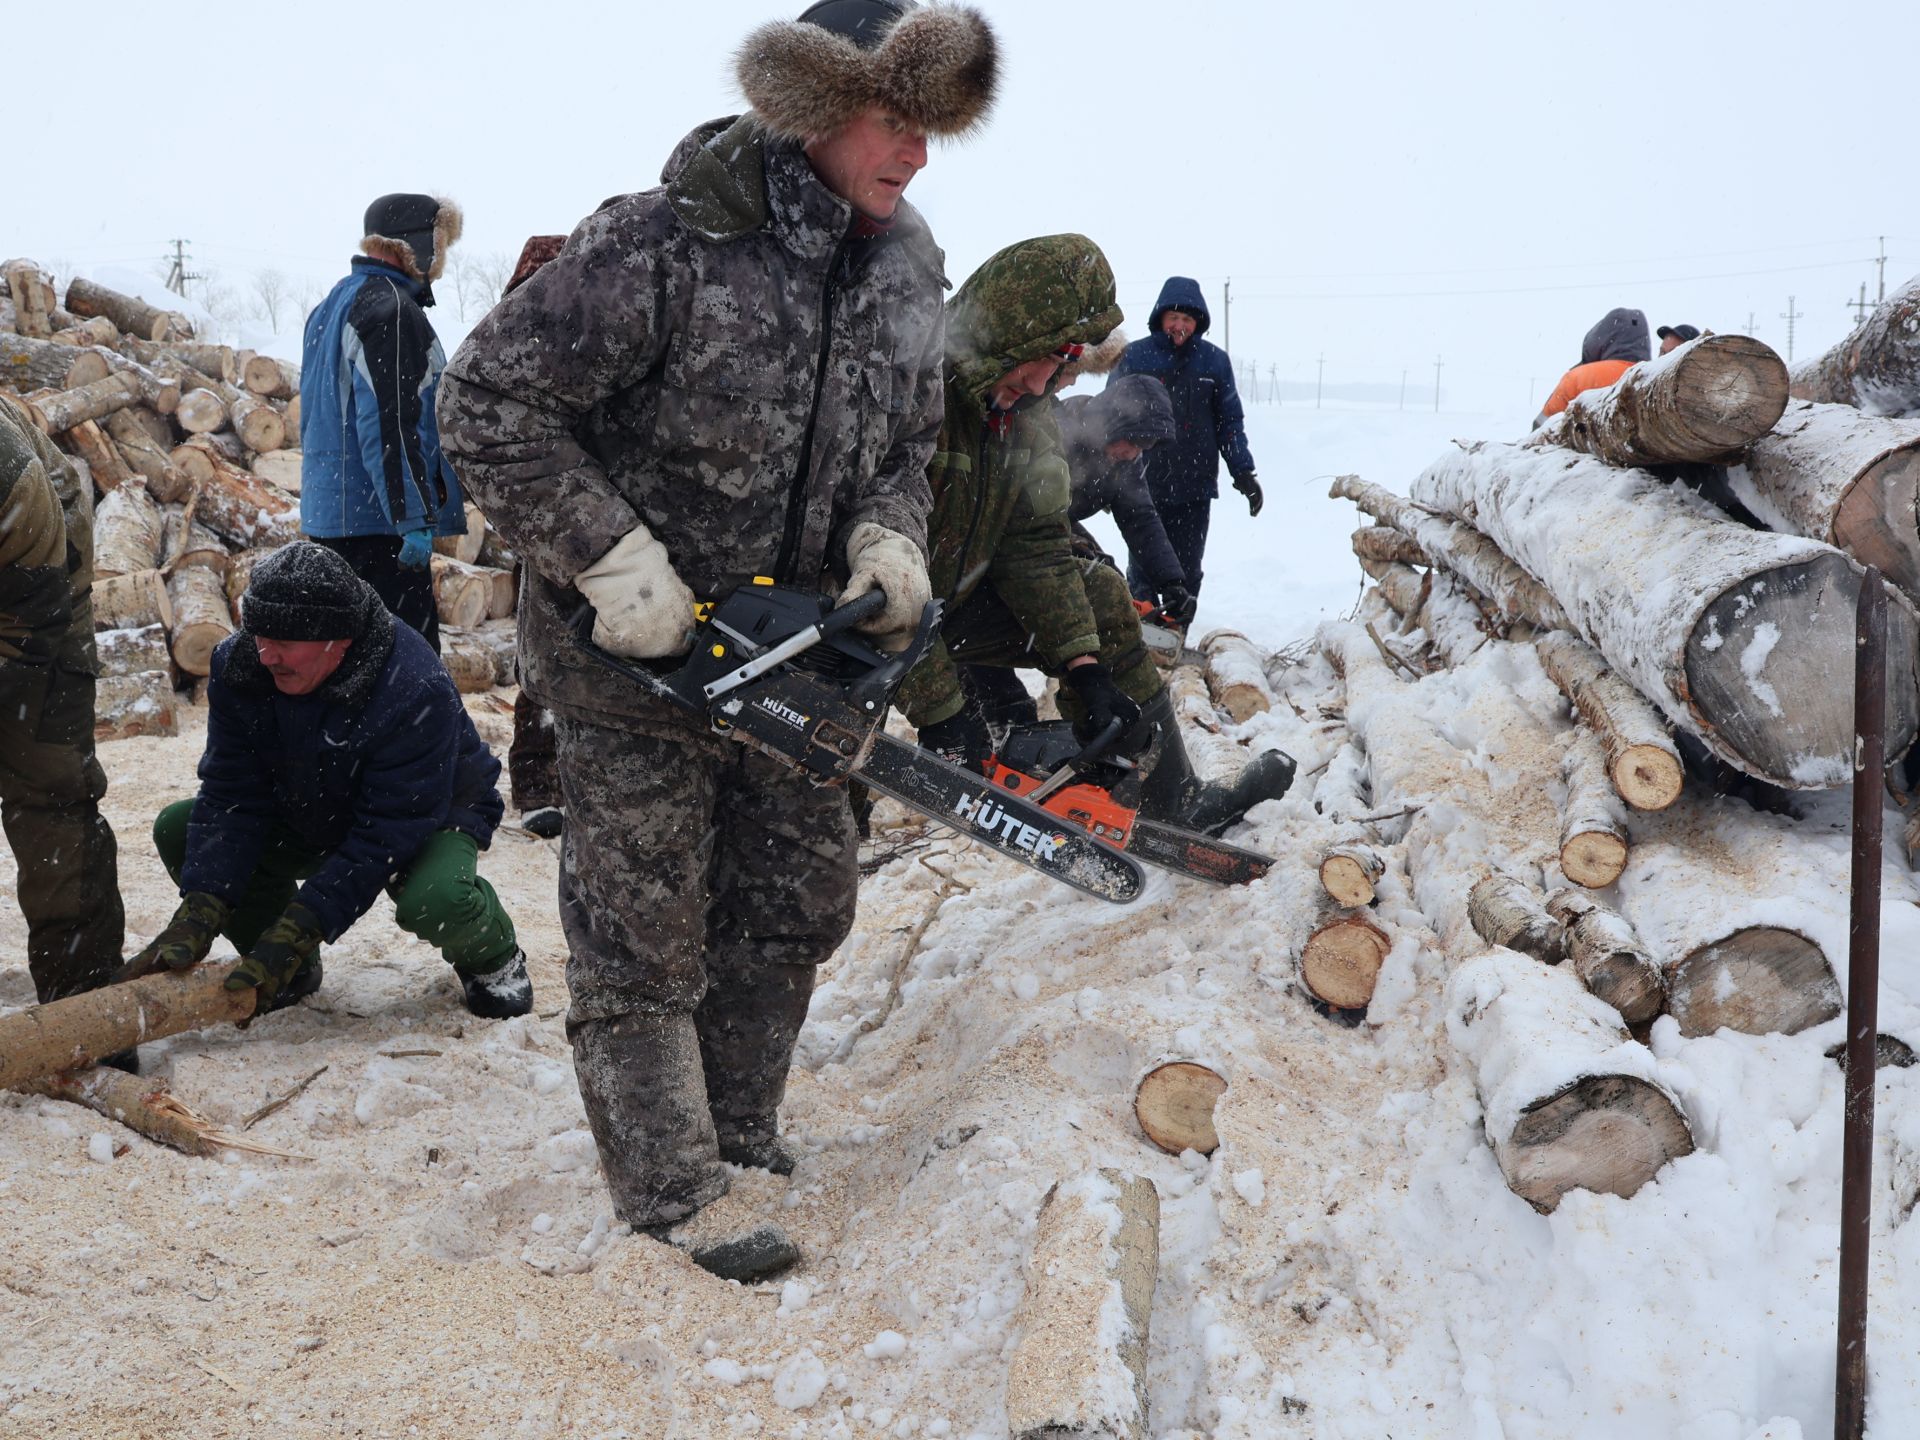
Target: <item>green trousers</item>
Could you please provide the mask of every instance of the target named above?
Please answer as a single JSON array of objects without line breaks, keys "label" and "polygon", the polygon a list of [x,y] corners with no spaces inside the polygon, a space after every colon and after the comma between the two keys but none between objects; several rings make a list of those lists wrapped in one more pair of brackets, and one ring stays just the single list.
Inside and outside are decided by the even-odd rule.
[{"label": "green trousers", "polygon": [[[435,946],[455,969],[471,974],[489,973],[506,964],[518,948],[514,928],[491,885],[477,874],[477,846],[473,838],[457,830],[435,831],[399,878],[386,888],[395,905],[395,922],[405,931]],[[276,824],[264,841],[256,868],[223,933],[243,956],[293,899],[299,882],[316,872],[330,853],[313,846],[286,827]],[[154,845],[176,884],[184,870],[192,799],[166,806],[153,825]]]}]

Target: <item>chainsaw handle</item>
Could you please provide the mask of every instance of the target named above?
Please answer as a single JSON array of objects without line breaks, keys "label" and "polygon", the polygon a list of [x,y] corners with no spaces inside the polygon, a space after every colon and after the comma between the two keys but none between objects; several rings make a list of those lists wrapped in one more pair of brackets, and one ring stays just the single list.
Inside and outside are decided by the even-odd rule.
[{"label": "chainsaw handle", "polygon": [[887,598],[883,591],[876,589],[867,592],[829,613],[819,623],[820,639],[826,639],[858,624],[878,614],[885,608]]},{"label": "chainsaw handle", "polygon": [[1069,764],[1078,767],[1095,763],[1119,740],[1127,725],[1119,717],[1112,717],[1103,729],[1073,757]]}]

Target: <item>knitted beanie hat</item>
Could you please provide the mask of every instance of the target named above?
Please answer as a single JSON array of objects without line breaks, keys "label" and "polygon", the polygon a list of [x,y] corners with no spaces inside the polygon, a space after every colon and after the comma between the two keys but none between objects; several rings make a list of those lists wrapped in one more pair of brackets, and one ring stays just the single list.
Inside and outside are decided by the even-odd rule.
[{"label": "knitted beanie hat", "polygon": [[371,607],[383,607],[377,593],[357,575],[347,561],[336,552],[309,541],[295,541],[270,554],[256,564],[241,602],[243,629],[254,637],[290,641],[328,640],[360,637],[371,619]]}]

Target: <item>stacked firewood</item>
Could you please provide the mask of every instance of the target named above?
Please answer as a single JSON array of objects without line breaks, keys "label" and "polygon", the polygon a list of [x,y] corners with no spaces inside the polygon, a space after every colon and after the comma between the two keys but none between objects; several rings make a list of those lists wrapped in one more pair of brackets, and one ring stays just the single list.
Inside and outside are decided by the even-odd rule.
[{"label": "stacked firewood", "polygon": [[[1781,811],[1790,793],[1849,785],[1854,747],[1851,672],[1855,608],[1870,563],[1889,588],[1887,754],[1902,755],[1920,728],[1914,659],[1920,580],[1920,422],[1791,394],[1787,366],[1746,336],[1706,336],[1633,370],[1519,443],[1463,443],[1423,472],[1404,495],[1347,475],[1332,487],[1368,516],[1352,547],[1374,584],[1354,621],[1322,631],[1319,648],[1342,683],[1351,744],[1331,761],[1314,795],[1330,825],[1319,863],[1325,906],[1295,953],[1302,989],[1333,1008],[1364,1007],[1387,949],[1375,889],[1395,865],[1454,962],[1448,1024],[1482,1089],[1489,1138],[1510,1186],[1545,1209],[1574,1184],[1626,1194],[1693,1144],[1687,1120],[1638,1037],[1657,1014],[1672,1015],[1682,1034],[1798,1032],[1838,1014],[1845,915],[1808,896],[1806,842],[1772,813],[1713,807],[1712,792],[1736,792]],[[1416,681],[1473,660],[1490,681],[1473,692],[1524,764],[1514,775],[1476,765]],[[1852,376],[1850,399],[1920,407],[1920,347],[1851,342],[1800,374]],[[1219,702],[1278,689],[1228,636],[1211,659]],[[1507,690],[1548,682],[1562,694],[1557,720]],[[1913,327],[1880,316],[1862,332],[1902,338]],[[1558,820],[1557,854],[1526,843]],[[1889,303],[1920,314],[1920,281]],[[1705,802],[1672,810],[1691,786]],[[1547,806],[1530,829],[1515,812]],[[1675,903],[1696,891],[1714,904]]]},{"label": "stacked firewood", "polygon": [[[213,650],[238,623],[238,600],[257,557],[300,536],[300,403],[298,367],[272,357],[196,340],[188,318],[78,277],[67,285],[63,305],[50,275],[29,260],[0,265],[0,385],[18,392],[36,423],[82,468],[96,490],[94,607],[102,674],[95,715],[98,738],[175,733],[178,689],[207,674]],[[448,669],[464,691],[513,682],[511,627],[517,571],[513,560],[470,507],[468,533],[436,541],[434,584]]]}]

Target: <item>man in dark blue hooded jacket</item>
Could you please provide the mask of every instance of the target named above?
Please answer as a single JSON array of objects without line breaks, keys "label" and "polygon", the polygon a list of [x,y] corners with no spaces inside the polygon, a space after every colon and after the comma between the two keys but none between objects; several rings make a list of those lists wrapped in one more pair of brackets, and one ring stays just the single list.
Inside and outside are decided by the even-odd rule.
[{"label": "man in dark blue hooded jacket", "polygon": [[[1218,463],[1224,458],[1235,489],[1246,497],[1251,515],[1259,514],[1263,499],[1245,434],[1244,415],[1227,352],[1203,338],[1211,318],[1197,281],[1177,276],[1167,280],[1149,319],[1149,335],[1129,346],[1114,371],[1110,385],[1129,375],[1149,375],[1165,383],[1173,400],[1175,438],[1154,448],[1142,461],[1147,483],[1184,575],[1187,594],[1198,596],[1212,501],[1218,496]],[[1129,566],[1128,581],[1137,599],[1157,599],[1153,578],[1136,561]]]}]

